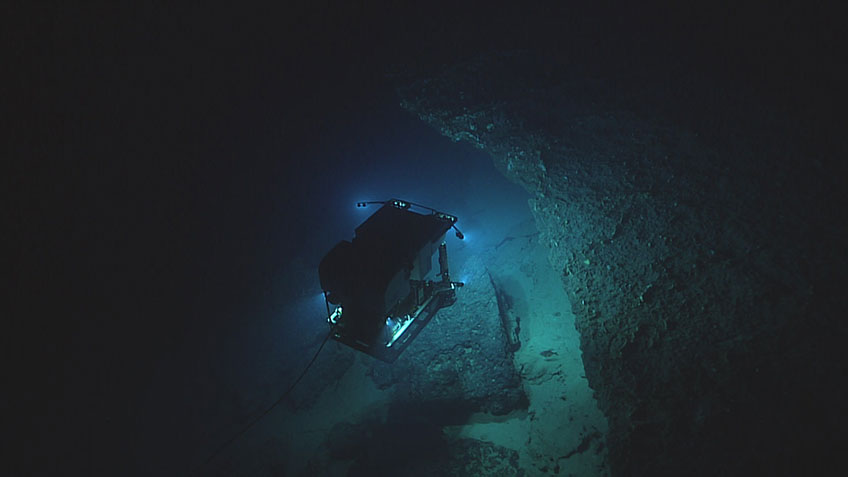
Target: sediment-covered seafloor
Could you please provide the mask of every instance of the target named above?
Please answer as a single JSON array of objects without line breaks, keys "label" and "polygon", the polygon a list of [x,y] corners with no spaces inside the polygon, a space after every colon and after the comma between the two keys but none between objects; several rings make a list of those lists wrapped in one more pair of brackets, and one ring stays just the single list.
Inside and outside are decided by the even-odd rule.
[{"label": "sediment-covered seafloor", "polygon": [[614,475],[775,475],[804,470],[829,473],[846,444],[839,437],[846,427],[845,359],[840,350],[846,334],[844,294],[837,293],[846,265],[845,228],[834,209],[844,193],[827,165],[833,162],[826,148],[816,149],[805,125],[779,115],[707,81],[683,75],[669,84],[621,75],[575,75],[535,54],[512,52],[485,55],[401,79],[401,105],[455,141],[467,141],[489,153],[499,170],[532,193],[531,207],[552,267],[559,272],[575,313],[587,378],[609,423],[609,460]]},{"label": "sediment-covered seafloor", "polygon": [[[291,412],[283,425],[287,449],[303,446],[302,458],[290,457],[287,471],[293,475],[335,474],[360,475],[551,475],[561,472],[582,475],[607,475],[604,433],[607,427],[586,384],[571,313],[564,309],[565,295],[553,285],[558,277],[544,265],[547,261],[528,220],[523,221],[505,238],[495,237],[490,250],[481,253],[478,248],[457,267],[465,284],[459,291],[457,303],[440,311],[398,360],[390,365],[358,354],[348,348],[332,345],[317,359],[313,370],[286,401]],[[341,374],[331,371],[333,363],[343,367]],[[311,439],[317,446],[302,445]],[[233,469],[247,464],[231,463]]]}]

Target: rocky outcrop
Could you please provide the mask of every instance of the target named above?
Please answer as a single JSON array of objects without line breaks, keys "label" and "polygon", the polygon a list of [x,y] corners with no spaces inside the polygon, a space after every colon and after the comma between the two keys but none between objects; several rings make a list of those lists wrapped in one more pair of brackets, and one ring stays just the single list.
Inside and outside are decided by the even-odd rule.
[{"label": "rocky outcrop", "polygon": [[[741,107],[725,103],[726,117],[686,120],[643,107],[635,87],[616,89],[622,78],[579,79],[532,55],[516,52],[489,55],[411,79],[399,89],[402,106],[456,141],[467,141],[489,153],[498,169],[532,193],[531,207],[552,265],[560,272],[577,320],[586,374],[610,425],[609,445],[612,470],[618,475],[730,475],[777,474],[830,464],[845,446],[832,438],[845,427],[846,416],[832,414],[848,396],[836,382],[844,378],[845,361],[838,350],[847,328],[839,318],[845,304],[833,285],[843,279],[845,226],[830,213],[823,213],[838,197],[837,182],[827,178],[822,161],[805,161],[805,157],[817,153],[781,133],[793,130],[763,119],[762,131],[744,130],[726,125]],[[665,110],[686,111],[684,103]]]}]

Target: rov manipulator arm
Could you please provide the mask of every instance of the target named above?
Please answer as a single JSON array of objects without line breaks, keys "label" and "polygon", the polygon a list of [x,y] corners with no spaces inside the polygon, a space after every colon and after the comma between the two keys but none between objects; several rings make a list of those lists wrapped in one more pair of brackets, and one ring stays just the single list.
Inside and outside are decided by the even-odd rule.
[{"label": "rov manipulator arm", "polygon": [[[443,288],[445,291],[449,290],[453,291],[457,288],[464,286],[464,282],[451,282],[448,264],[447,250],[446,243],[442,242],[439,247],[439,266],[440,270],[438,274],[441,278],[437,292],[438,294]],[[455,300],[455,294],[452,301]]]}]

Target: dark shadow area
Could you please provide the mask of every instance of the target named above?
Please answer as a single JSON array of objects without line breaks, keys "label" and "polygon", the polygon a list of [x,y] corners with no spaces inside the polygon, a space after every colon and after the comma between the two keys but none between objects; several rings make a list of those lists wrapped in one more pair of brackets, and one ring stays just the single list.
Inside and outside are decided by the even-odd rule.
[{"label": "dark shadow area", "polygon": [[400,417],[389,417],[386,422],[372,427],[358,428],[351,432],[341,432],[335,429],[336,437],[332,436],[328,444],[330,456],[334,458],[353,461],[347,472],[348,476],[389,475],[445,459],[448,454],[448,444],[439,425],[421,417],[404,415]]},{"label": "dark shadow area", "polygon": [[332,427],[326,443],[327,455],[323,462],[313,461],[311,465],[318,473],[339,463],[348,476],[383,475],[460,475],[472,469],[487,469],[493,472],[518,473],[517,453],[491,444],[468,439],[460,439],[447,436],[443,431],[442,426],[463,422],[468,416],[463,417],[457,408],[463,406],[459,401],[456,408],[449,403],[425,403],[395,404],[391,406],[385,419],[365,420],[355,424],[342,423]]}]

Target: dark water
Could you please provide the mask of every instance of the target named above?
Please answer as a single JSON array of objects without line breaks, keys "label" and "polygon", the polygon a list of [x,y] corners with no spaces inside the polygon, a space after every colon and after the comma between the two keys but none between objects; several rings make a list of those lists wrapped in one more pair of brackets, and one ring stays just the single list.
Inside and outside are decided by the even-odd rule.
[{"label": "dark water", "polygon": [[[400,109],[385,72],[406,75],[488,51],[521,47],[559,59],[549,74],[618,75],[627,68],[640,73],[632,81],[651,90],[635,102],[697,125],[709,120],[710,95],[659,107],[655,101],[667,87],[657,79],[693,70],[756,104],[778,105],[767,112],[796,122],[803,136],[826,152],[842,125],[839,89],[844,68],[840,37],[822,6],[812,5],[798,11],[748,8],[732,12],[708,5],[689,10],[658,5],[627,10],[550,5],[504,11],[488,8],[326,6],[304,9],[227,10],[202,7],[163,12],[151,6],[134,9],[36,8],[9,12],[10,81],[4,91],[10,111],[1,123],[10,137],[3,154],[11,160],[3,179],[5,218],[13,245],[6,263],[13,300],[7,317],[22,333],[8,333],[7,362],[12,364],[15,443],[28,443],[12,473],[123,474],[135,470],[180,474],[202,459],[231,431],[251,417],[249,411],[274,400],[295,372],[290,351],[310,348],[322,321],[310,321],[317,307],[317,260],[338,240],[348,238],[367,212],[352,207],[357,200],[399,197],[455,213],[469,238],[485,240],[493,225],[481,218],[493,208],[517,216],[525,198],[495,172],[484,155],[466,145],[454,144]],[[280,310],[293,304],[299,317],[279,317]],[[622,90],[639,97],[642,87],[622,84]],[[714,127],[725,139],[734,129]],[[457,262],[467,255],[457,243]],[[674,84],[667,90],[686,91],[685,85]]]}]

